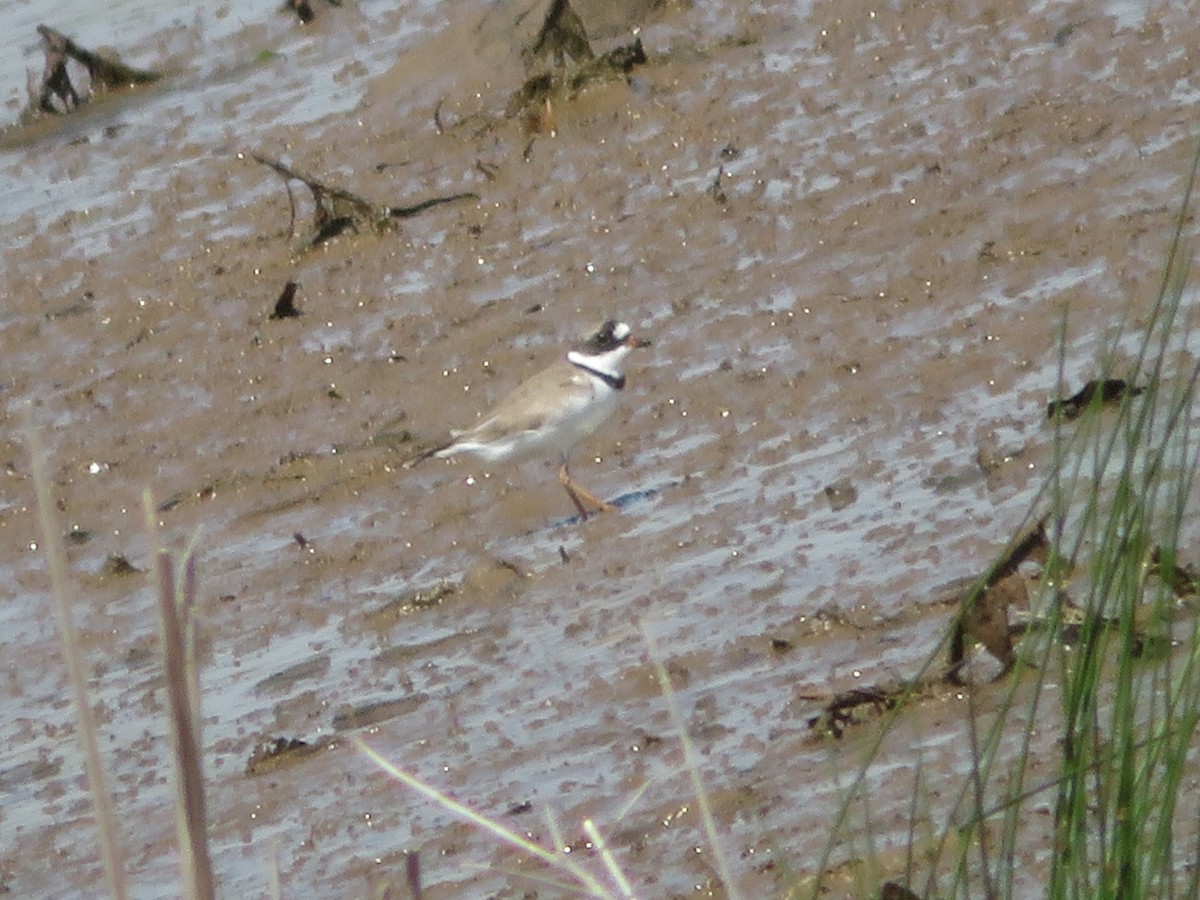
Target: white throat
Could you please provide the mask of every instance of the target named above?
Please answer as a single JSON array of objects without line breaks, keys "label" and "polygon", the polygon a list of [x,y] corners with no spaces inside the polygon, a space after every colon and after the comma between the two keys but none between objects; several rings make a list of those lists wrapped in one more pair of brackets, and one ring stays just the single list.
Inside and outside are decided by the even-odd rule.
[{"label": "white throat", "polygon": [[573,364],[595,374],[615,387],[615,383],[623,383],[623,362],[631,349],[628,345],[622,344],[611,350],[596,354],[590,354],[575,350],[569,351],[566,359]]}]

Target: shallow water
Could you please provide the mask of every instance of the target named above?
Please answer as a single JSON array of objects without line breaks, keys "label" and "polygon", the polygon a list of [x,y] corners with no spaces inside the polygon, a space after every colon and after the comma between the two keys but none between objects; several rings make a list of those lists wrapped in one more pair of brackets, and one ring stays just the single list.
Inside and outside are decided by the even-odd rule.
[{"label": "shallow water", "polygon": [[[648,659],[647,632],[666,661],[744,895],[776,896],[789,870],[811,873],[871,728],[836,742],[814,738],[806,723],[830,692],[913,675],[948,627],[947,588],[983,570],[1025,516],[1053,456],[1044,403],[1057,392],[1057,333],[1068,310],[1065,373],[1072,390],[1094,375],[1118,320],[1131,323],[1117,354],[1127,360],[1149,309],[1192,149],[1194,16],[1121,4],[1050,4],[1020,17],[989,3],[886,9],[850,4],[665,7],[642,23],[650,64],[555,110],[557,135],[530,135],[499,115],[520,80],[518,3],[421,7],[317,4],[316,26],[305,30],[271,4],[199,12],[199,24],[153,2],[47,20],[86,45],[113,44],[140,67],[165,59],[176,74],[144,95],[114,100],[4,153],[7,301],[0,318],[0,449],[11,466],[0,493],[0,547],[11,594],[0,606],[5,690],[0,695],[0,879],[19,896],[59,896],[92,888],[99,871],[46,582],[19,422],[29,400],[48,447],[61,523],[93,534],[70,551],[89,666],[137,896],[174,896],[172,794],[153,605],[146,576],[101,577],[108,554],[149,566],[140,492],[181,500],[158,516],[173,547],[201,530],[203,709],[214,857],[223,894],[262,895],[277,864],[285,894],[358,897],[403,879],[403,850],[420,849],[430,897],[521,896],[524,861],[385,778],[342,743],[291,768],[253,778],[243,768],[264,736],[329,737],[348,710],[398,700],[389,719],[354,729],[400,765],[519,829],[547,838],[543,808],[554,810],[569,842],[594,818],[643,896],[719,896],[675,732]],[[576,452],[571,472],[621,510],[579,524],[547,464],[491,473],[435,460],[409,472],[387,434],[430,442],[463,425],[606,314],[619,315],[656,342],[631,363],[628,397],[608,427]],[[915,705],[871,769],[870,835],[881,853],[904,846],[915,777],[935,811],[948,808],[966,767],[963,702],[952,693]],[[281,179],[237,153],[257,150],[370,197],[398,204],[469,189],[481,199],[436,207],[384,235],[351,235],[298,255]],[[271,322],[266,315],[287,278],[300,281],[301,319]],[[430,608],[379,609],[444,581],[458,589]],[[858,494],[836,511],[822,491],[845,478]],[[38,68],[32,22],[17,39],[27,68]],[[837,861],[867,852],[848,842]]]}]

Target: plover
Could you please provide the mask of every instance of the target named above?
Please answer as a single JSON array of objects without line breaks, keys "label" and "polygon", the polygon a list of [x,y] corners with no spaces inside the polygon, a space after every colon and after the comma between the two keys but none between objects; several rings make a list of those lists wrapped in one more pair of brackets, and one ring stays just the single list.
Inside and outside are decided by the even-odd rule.
[{"label": "plover", "polygon": [[461,453],[474,455],[486,463],[518,463],[534,459],[557,456],[560,462],[559,478],[583,520],[587,518],[586,501],[600,511],[612,508],[572,480],[568,466],[569,451],[581,440],[594,432],[612,414],[626,382],[622,365],[632,349],[649,346],[650,341],[634,337],[631,328],[623,322],[608,319],[592,337],[570,349],[564,357],[519,385],[473,427],[454,434],[450,441],[423,452],[407,465],[411,466],[431,457],[447,458]]}]

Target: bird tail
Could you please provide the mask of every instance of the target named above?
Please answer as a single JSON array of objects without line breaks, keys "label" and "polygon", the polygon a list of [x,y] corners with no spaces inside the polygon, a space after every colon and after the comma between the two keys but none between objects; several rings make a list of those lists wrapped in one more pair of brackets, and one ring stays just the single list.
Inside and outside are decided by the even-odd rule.
[{"label": "bird tail", "polygon": [[404,469],[410,469],[422,462],[432,457],[437,455],[453,444],[453,438],[421,451],[407,460],[402,464]]}]

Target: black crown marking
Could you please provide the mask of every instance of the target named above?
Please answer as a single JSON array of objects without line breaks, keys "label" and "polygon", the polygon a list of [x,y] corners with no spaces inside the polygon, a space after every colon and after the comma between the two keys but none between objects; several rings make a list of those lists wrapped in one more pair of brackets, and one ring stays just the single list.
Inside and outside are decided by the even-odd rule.
[{"label": "black crown marking", "polygon": [[596,333],[586,341],[582,348],[587,352],[596,354],[608,352],[615,349],[624,342],[624,338],[617,338],[616,333],[619,323],[611,319],[606,321]]}]

